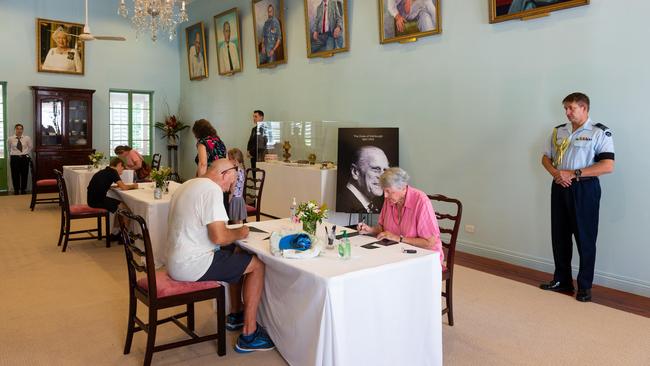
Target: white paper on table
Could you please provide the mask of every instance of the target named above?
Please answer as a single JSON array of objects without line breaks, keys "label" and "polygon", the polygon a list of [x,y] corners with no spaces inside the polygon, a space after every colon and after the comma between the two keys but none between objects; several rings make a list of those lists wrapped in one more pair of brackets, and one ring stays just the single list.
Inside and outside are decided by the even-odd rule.
[{"label": "white paper on table", "polygon": [[249,240],[253,242],[258,241],[262,241],[269,238],[270,234],[258,232],[250,231],[247,237],[241,240],[247,243]]}]

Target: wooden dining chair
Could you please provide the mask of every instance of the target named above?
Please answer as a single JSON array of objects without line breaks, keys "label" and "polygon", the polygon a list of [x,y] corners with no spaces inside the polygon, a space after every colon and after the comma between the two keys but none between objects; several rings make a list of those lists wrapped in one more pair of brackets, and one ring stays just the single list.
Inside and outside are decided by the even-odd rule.
[{"label": "wooden dining chair", "polygon": [[[91,237],[100,240],[105,236],[106,243],[106,247],[110,248],[110,240],[109,211],[102,208],[93,208],[85,204],[78,204],[70,205],[66,185],[63,175],[59,170],[54,169],[58,188],[59,196],[61,203],[61,222],[59,239],[57,245],[61,246],[63,240],[62,252],[65,252],[69,241],[89,240],[87,236],[81,237],[75,237],[71,238],[70,235],[85,233]],[[97,223],[96,229],[90,229],[71,231],[71,221],[79,219],[88,219],[96,217]],[[105,218],[105,223],[106,235],[102,236],[102,218]]]},{"label": "wooden dining chair", "polygon": [[32,178],[32,190],[30,206],[32,212],[37,204],[47,204],[56,203],[61,204],[59,196],[54,197],[38,198],[37,195],[47,193],[58,193],[57,183],[57,179],[38,179],[36,170],[33,163],[32,159],[29,159],[29,167]]},{"label": "wooden dining chair", "polygon": [[[446,307],[442,310],[442,314],[448,314],[448,322],[451,327],[454,323],[453,314],[453,273],[455,256],[456,244],[460,226],[462,214],[462,203],[457,199],[447,197],[439,194],[427,196],[432,202],[440,230],[443,249],[445,253],[445,263],[443,267],[442,279],[445,283],[445,291],[441,294],[446,300]],[[451,209],[455,206],[455,210]]]},{"label": "wooden dining chair", "polygon": [[256,221],[260,221],[262,195],[265,178],[265,171],[262,169],[255,169],[250,168],[246,169],[245,192],[244,191],[245,196],[247,215],[251,216],[255,215]]},{"label": "wooden dining chair", "polygon": [[[134,333],[142,330],[147,333],[147,338],[144,365],[147,366],[151,364],[153,353],[174,348],[217,339],[217,354],[223,357],[226,353],[225,308],[225,294],[224,287],[217,281],[183,282],[172,280],[165,270],[156,271],[149,232],[146,222],[142,217],[123,209],[119,209],[116,216],[120,224],[122,239],[124,243],[129,283],[129,310],[126,340],[123,354],[129,354],[131,347]],[[217,333],[201,336],[195,334],[195,319],[194,302],[216,299],[217,303]],[[168,322],[173,322],[191,338],[160,345],[155,345],[157,326]],[[185,311],[162,319],[158,319],[159,310],[186,305]],[[148,324],[136,316],[138,301],[148,307]],[[186,318],[186,325],[181,322],[181,318]]]}]

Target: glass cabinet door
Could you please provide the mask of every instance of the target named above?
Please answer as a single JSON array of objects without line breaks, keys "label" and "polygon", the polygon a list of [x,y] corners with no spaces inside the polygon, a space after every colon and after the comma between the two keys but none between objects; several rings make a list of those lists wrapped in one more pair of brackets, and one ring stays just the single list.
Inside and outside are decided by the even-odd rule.
[{"label": "glass cabinet door", "polygon": [[87,135],[88,131],[88,123],[89,115],[88,101],[86,100],[70,99],[68,104],[67,127],[66,131],[68,140],[68,145],[73,146],[84,146],[88,145]]},{"label": "glass cabinet door", "polygon": [[47,145],[49,146],[62,144],[62,138],[63,134],[62,129],[62,124],[63,100],[59,99],[41,99],[41,145]]}]

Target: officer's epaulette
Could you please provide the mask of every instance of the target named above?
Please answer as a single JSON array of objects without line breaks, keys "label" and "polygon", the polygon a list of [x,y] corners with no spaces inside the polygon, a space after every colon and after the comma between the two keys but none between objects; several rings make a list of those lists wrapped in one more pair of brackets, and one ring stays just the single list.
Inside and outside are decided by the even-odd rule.
[{"label": "officer's epaulette", "polygon": [[565,123],[558,125],[554,127],[555,129],[560,128],[566,125]]},{"label": "officer's epaulette", "polygon": [[603,130],[603,131],[607,131],[609,128],[601,123],[596,123],[594,126],[599,128]]}]

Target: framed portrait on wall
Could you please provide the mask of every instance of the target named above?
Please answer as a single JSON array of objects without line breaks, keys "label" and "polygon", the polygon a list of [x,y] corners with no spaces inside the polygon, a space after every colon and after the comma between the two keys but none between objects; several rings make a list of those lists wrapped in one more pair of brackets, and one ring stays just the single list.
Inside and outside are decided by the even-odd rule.
[{"label": "framed portrait on wall", "polygon": [[239,12],[237,8],[233,8],[214,16],[215,37],[216,41],[218,65],[218,73],[221,75],[230,75],[242,71],[243,64],[242,59],[241,33]]},{"label": "framed portrait on wall", "polygon": [[530,18],[547,15],[549,12],[589,4],[589,0],[489,0],[489,23],[496,23],[509,20]]},{"label": "framed portrait on wall", "polygon": [[203,22],[199,22],[186,28],[186,38],[188,57],[188,71],[190,80],[200,80],[208,77],[208,63],[205,45],[206,45]]},{"label": "framed portrait on wall", "polygon": [[287,62],[286,45],[286,41],[284,27],[284,0],[253,0],[252,5],[254,32],[257,67],[259,68],[272,67]]},{"label": "framed portrait on wall", "polygon": [[379,182],[379,178],[384,171],[390,167],[399,166],[399,128],[338,128],[338,139],[336,211],[350,213],[379,213],[383,204],[383,190]]},{"label": "framed portrait on wall", "polygon": [[383,44],[393,42],[400,42],[402,43],[414,41],[421,37],[429,36],[441,33],[440,8],[440,0],[379,0],[380,36],[380,42]]},{"label": "framed portrait on wall", "polygon": [[37,68],[38,72],[45,72],[84,75],[85,71],[84,56],[85,58],[85,43],[78,37],[83,31],[83,24],[44,19],[37,18],[36,23],[37,45]]},{"label": "framed portrait on wall", "polygon": [[348,21],[347,8],[347,0],[304,0],[307,47],[307,54],[309,58],[318,57],[329,57],[337,53],[349,51]]}]

